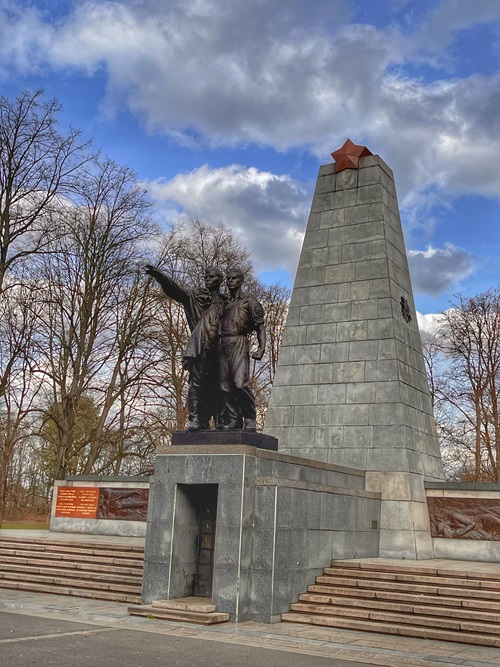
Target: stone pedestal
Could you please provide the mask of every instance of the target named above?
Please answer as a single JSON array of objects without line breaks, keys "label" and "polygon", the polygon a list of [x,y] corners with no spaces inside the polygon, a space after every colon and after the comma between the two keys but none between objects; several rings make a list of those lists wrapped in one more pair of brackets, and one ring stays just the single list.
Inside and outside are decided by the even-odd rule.
[{"label": "stone pedestal", "polygon": [[276,451],[278,450],[278,442],[276,438],[271,436],[249,431],[241,430],[223,431],[211,430],[209,431],[178,431],[173,433],[172,438],[172,445],[177,446],[211,446],[215,445],[220,447],[225,446],[232,446],[247,445],[261,449]]},{"label": "stone pedestal", "polygon": [[294,457],[250,446],[187,445],[170,447],[169,453],[157,456],[154,478],[151,489],[145,552],[142,602],[147,605],[154,600],[184,597],[192,594],[195,563],[196,518],[189,504],[190,488],[194,485],[217,485],[217,505],[212,600],[219,612],[229,613],[232,621],[274,622],[280,617],[333,558],[351,558],[377,556],[379,540],[380,493],[364,491],[365,472],[326,463]]},{"label": "stone pedestal", "polygon": [[367,488],[383,492],[380,556],[416,558],[433,557],[423,480],[440,480],[444,477],[427,382],[392,170],[377,155],[359,159],[359,169],[348,169],[335,173],[335,164],[324,165],[320,169],[294,287],[280,355],[266,420],[265,432],[278,438],[280,452],[353,467],[366,471]]}]

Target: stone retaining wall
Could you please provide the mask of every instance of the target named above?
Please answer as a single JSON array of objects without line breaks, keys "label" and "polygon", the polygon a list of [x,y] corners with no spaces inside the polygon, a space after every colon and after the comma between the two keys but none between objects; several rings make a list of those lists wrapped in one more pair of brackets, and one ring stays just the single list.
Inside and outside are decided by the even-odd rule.
[{"label": "stone retaining wall", "polygon": [[491,483],[427,482],[426,491],[434,552],[434,558],[440,558],[492,562],[500,562],[500,483]]},{"label": "stone retaining wall", "polygon": [[64,480],[57,480],[54,485],[51,511],[50,530],[56,532],[144,537],[146,532],[146,521],[148,497],[150,482],[150,477],[110,476],[69,476]]}]

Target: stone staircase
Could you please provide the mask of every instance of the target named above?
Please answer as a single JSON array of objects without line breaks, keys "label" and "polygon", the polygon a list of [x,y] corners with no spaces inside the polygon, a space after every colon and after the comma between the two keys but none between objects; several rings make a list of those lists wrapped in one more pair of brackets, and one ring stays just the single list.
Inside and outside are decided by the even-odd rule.
[{"label": "stone staircase", "polygon": [[282,615],[283,621],[438,640],[451,641],[487,646],[500,647],[500,569],[493,566],[489,572],[485,563],[475,570],[465,561],[460,569],[437,565],[438,561],[432,561],[434,566],[418,566],[414,560],[411,565],[388,563],[380,561],[333,561],[299,599],[297,603],[291,604],[289,612]]},{"label": "stone staircase", "polygon": [[56,540],[22,537],[0,536],[0,588],[13,589],[133,603],[140,602],[144,554],[144,547],[136,545],[105,543],[101,544],[96,541],[86,541],[75,539]]},{"label": "stone staircase", "polygon": [[194,596],[185,598],[153,601],[151,605],[133,606],[129,607],[128,611],[130,615],[147,617],[162,620],[167,620],[188,622],[206,625],[225,622],[229,621],[230,617],[228,613],[217,612],[216,606],[207,601],[207,598]]}]

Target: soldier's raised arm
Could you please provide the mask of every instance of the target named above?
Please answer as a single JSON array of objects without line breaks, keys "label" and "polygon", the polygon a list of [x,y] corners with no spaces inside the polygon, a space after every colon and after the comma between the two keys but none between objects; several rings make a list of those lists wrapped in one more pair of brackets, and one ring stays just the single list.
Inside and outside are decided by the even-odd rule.
[{"label": "soldier's raised arm", "polygon": [[145,268],[146,274],[153,277],[160,285],[166,295],[185,306],[189,306],[189,299],[190,301],[189,293],[171,278],[164,273],[164,272],[150,264],[147,264]]}]

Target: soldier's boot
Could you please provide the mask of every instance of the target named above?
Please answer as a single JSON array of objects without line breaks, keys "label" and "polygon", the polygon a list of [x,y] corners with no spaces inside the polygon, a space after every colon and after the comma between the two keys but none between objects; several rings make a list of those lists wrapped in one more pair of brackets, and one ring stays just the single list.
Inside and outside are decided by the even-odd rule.
[{"label": "soldier's boot", "polygon": [[252,432],[256,432],[256,420],[254,419],[245,419],[244,422],[244,430],[247,431]]},{"label": "soldier's boot", "polygon": [[193,386],[190,386],[188,390],[187,402],[188,412],[188,416],[187,431],[200,431],[200,425],[198,417],[198,398],[196,390]]},{"label": "soldier's boot", "polygon": [[225,401],[225,406],[224,425],[223,430],[241,430],[243,425],[242,417],[238,409],[238,406],[233,397],[230,393],[226,392],[224,393]]}]

